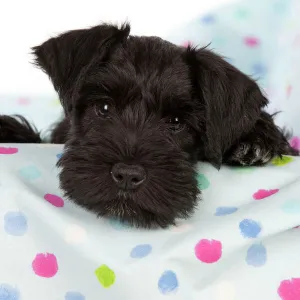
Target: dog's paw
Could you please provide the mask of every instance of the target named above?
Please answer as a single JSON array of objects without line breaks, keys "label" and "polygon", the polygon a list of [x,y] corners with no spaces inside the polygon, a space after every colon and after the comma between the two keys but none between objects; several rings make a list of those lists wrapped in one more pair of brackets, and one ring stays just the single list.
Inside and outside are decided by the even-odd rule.
[{"label": "dog's paw", "polygon": [[226,163],[231,165],[254,166],[259,166],[267,164],[276,154],[272,148],[272,146],[257,142],[253,143],[247,142],[243,142],[232,148],[229,152],[226,159]]},{"label": "dog's paw", "polygon": [[0,143],[40,143],[41,139],[39,133],[34,126],[30,125],[30,124],[24,117],[20,116],[12,116],[0,115]]},{"label": "dog's paw", "polygon": [[0,143],[3,143],[10,142],[9,137],[9,135],[11,135],[10,125],[11,117],[7,116],[0,115]]}]

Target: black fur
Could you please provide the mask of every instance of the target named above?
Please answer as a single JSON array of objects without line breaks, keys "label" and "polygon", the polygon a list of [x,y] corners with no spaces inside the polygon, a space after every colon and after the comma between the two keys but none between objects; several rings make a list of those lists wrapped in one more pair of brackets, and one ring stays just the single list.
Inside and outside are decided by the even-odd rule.
[{"label": "black fur", "polygon": [[[104,24],[90,29],[77,30],[62,34],[33,49],[37,65],[48,74],[60,98],[65,114],[64,119],[54,127],[51,138],[52,143],[65,143],[65,151],[58,164],[61,169],[60,184],[66,196],[79,205],[92,211],[101,216],[116,217],[135,226],[149,227],[156,226],[165,227],[174,223],[177,218],[188,218],[196,206],[199,192],[194,169],[198,160],[206,160],[218,167],[222,164],[258,165],[267,163],[273,156],[285,154],[298,155],[289,145],[286,136],[274,123],[272,116],[263,111],[268,102],[254,81],[208,49],[182,48],[156,37],[143,37],[129,36],[129,24],[118,27]],[[136,190],[124,190],[117,187],[110,174],[113,166],[118,163],[143,166],[147,174],[147,180]],[[1,116],[2,126],[0,130],[2,142],[29,141],[34,131],[27,123],[14,131],[9,130],[17,120]]]},{"label": "black fur", "polygon": [[40,134],[35,127],[28,122],[25,118],[19,115],[12,116],[14,117],[4,115],[0,115],[0,142],[3,143],[41,143],[42,141],[40,137]]}]

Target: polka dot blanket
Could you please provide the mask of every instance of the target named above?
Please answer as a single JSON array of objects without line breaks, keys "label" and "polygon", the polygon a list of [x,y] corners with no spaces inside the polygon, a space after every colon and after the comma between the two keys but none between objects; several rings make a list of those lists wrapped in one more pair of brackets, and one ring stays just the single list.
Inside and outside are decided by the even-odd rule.
[{"label": "polka dot blanket", "polygon": [[189,220],[179,220],[177,225],[164,230],[144,230],[131,228],[114,220],[98,219],[92,214],[76,206],[63,197],[58,185],[56,162],[62,154],[62,146],[48,145],[1,145],[0,146],[0,267],[0,300],[60,299],[69,300],[129,299],[134,300],[147,299],[156,300],[163,299],[248,300],[258,299],[279,300],[300,300],[300,158],[284,156],[282,160],[274,159],[268,166],[259,168],[234,168],[222,167],[220,171],[205,163],[199,163],[197,179],[203,192],[195,215]]},{"label": "polka dot blanket", "polygon": [[193,20],[175,29],[167,38],[174,43],[184,45],[191,44],[201,46],[207,46],[223,56],[232,64],[245,73],[256,79],[271,101],[269,112],[281,111],[276,120],[279,125],[293,128],[295,136],[300,136],[300,123],[299,119],[300,109],[300,86],[299,82],[300,74],[300,0],[240,0],[232,1],[228,4],[207,13],[201,14]]},{"label": "polka dot blanket", "polygon": [[[200,299],[211,300],[300,300],[300,158],[285,157],[281,160],[275,158],[268,166],[261,168],[223,168],[219,171],[207,164],[199,164],[198,182],[202,190],[202,199],[194,216],[187,221],[179,220],[177,225],[164,230],[149,231],[133,229],[114,220],[98,219],[92,214],[79,208],[64,198],[58,186],[56,163],[62,152],[62,146],[45,145],[0,145],[0,300],[116,300],[120,299],[141,300],[177,299],[184,300]],[[271,101],[270,111],[281,110],[276,122],[294,129],[294,136],[291,142],[294,147],[300,149],[300,124],[299,120],[300,74],[300,0],[241,0],[205,14],[177,29],[166,38],[180,45],[192,44],[203,46],[211,43],[209,48],[223,55],[234,65],[257,80]],[[8,95],[0,97],[1,114],[21,113],[31,120],[46,134],[46,130],[60,115],[61,109],[55,96],[44,96],[40,97],[25,95],[18,97]]]}]

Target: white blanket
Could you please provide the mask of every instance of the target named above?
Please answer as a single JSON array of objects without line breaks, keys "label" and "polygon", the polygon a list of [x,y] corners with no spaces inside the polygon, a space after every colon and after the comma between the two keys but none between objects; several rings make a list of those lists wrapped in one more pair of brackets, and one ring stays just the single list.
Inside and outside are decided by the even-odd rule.
[{"label": "white blanket", "polygon": [[275,119],[280,126],[286,126],[293,129],[295,135],[300,137],[300,123],[299,119],[300,103],[300,86],[299,82],[300,74],[300,0],[239,0],[205,14],[199,11],[199,16],[187,24],[175,29],[168,39],[175,43],[184,45],[191,44],[202,46],[210,44],[209,48],[226,57],[230,63],[256,80],[268,96],[270,101],[269,112],[282,111]]},{"label": "white blanket", "polygon": [[203,191],[198,209],[190,220],[178,220],[178,226],[163,230],[150,231],[133,229],[114,220],[99,219],[63,198],[57,179],[58,170],[55,165],[62,150],[62,146],[40,145],[0,145],[0,286],[0,300],[100,300],[139,299],[156,300],[162,299],[199,300],[251,300],[256,299],[279,300],[300,300],[300,231],[297,227],[300,223],[300,158],[284,157],[283,161],[277,160],[262,168],[223,168],[219,171],[207,164],[199,164],[199,184]]}]

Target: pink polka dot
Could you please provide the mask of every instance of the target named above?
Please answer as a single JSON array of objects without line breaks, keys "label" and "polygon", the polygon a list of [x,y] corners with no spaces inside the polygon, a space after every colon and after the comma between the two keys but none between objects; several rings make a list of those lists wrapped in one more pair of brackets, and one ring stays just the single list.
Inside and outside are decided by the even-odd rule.
[{"label": "pink polka dot", "polygon": [[255,200],[260,200],[268,197],[278,192],[280,190],[278,189],[271,189],[269,190],[262,189],[258,190],[255,194],[254,192],[253,197]]},{"label": "pink polka dot", "polygon": [[32,263],[32,267],[35,274],[41,277],[50,278],[56,275],[58,268],[57,260],[54,254],[47,253],[45,254],[40,253],[39,255],[38,253]]},{"label": "pink polka dot", "polygon": [[298,34],[295,38],[293,44],[293,46],[298,47],[300,46],[300,34]]},{"label": "pink polka dot", "polygon": [[295,149],[296,150],[300,151],[300,137],[293,137],[290,142],[291,147]]},{"label": "pink polka dot", "polygon": [[269,87],[264,89],[264,94],[265,92],[266,96],[270,98],[274,96],[273,95],[275,94],[274,91],[273,87],[272,89]]},{"label": "pink polka dot", "polygon": [[19,98],[18,100],[18,104],[21,105],[29,105],[30,104],[30,100],[27,98],[21,97],[23,98]]},{"label": "pink polka dot", "polygon": [[53,205],[53,206],[58,207],[63,207],[64,205],[64,200],[60,197],[56,195],[50,194],[46,194],[44,197],[44,199]]},{"label": "pink polka dot", "polygon": [[247,45],[245,46],[252,47],[256,47],[260,44],[260,40],[258,38],[249,36],[244,38],[244,43]]},{"label": "pink polka dot", "polygon": [[191,41],[186,41],[184,42],[183,42],[182,46],[186,48],[189,46],[191,46],[192,42],[191,44]]},{"label": "pink polka dot", "polygon": [[197,258],[201,261],[205,263],[214,263],[218,261],[221,258],[222,254],[222,245],[220,241],[214,240],[202,239],[196,244],[195,249],[195,254]]},{"label": "pink polka dot", "polygon": [[283,300],[293,300],[300,299],[300,278],[292,278],[288,280],[283,280],[280,284],[279,288],[278,289],[278,294],[281,298]]},{"label": "pink polka dot", "polygon": [[8,155],[13,154],[19,153],[18,152],[18,148],[10,147],[0,147],[0,154]]},{"label": "pink polka dot", "polygon": [[286,93],[288,98],[290,97],[292,90],[292,86],[290,85],[288,85],[286,89]]}]

